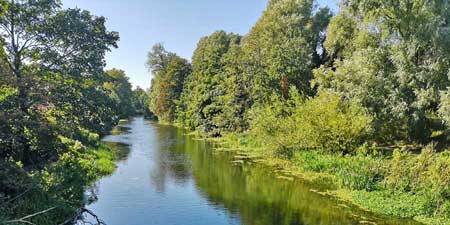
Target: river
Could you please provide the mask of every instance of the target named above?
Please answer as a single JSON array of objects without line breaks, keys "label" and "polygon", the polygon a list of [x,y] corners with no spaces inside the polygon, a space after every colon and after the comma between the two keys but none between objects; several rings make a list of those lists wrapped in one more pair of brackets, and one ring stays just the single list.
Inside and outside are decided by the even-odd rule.
[{"label": "river", "polygon": [[103,141],[120,153],[116,171],[110,176],[102,178],[89,192],[96,198],[86,207],[94,212],[109,225],[219,225],[223,224],[240,225],[270,225],[275,224],[308,225],[378,224],[395,225],[399,224],[412,225],[416,222],[379,217],[347,205],[335,199],[310,191],[320,188],[305,181],[298,180],[292,181],[278,179],[276,174],[261,165],[232,165],[231,153],[217,152],[212,149],[212,144],[204,141],[193,140],[184,130],[146,120],[138,117],[116,129],[122,131],[105,137]]}]

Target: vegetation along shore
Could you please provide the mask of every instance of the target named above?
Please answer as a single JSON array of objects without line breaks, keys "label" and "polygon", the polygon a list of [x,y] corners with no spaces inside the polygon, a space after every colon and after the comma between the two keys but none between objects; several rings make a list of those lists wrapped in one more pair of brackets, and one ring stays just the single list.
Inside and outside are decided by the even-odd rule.
[{"label": "vegetation along shore", "polygon": [[153,78],[150,89],[133,88],[124,70],[106,69],[105,54],[118,46],[119,33],[107,30],[105,18],[77,8],[65,9],[59,0],[0,0],[0,224],[73,224],[84,210],[86,189],[103,176],[115,172],[115,160],[119,155],[100,140],[118,124],[136,115],[144,115],[160,122],[182,127],[197,135],[217,141],[221,150],[236,151],[233,163],[262,162],[281,172],[279,178],[288,180],[298,177],[316,182],[328,182],[335,187],[323,193],[349,202],[375,214],[398,218],[410,218],[425,224],[448,225],[450,220],[450,2],[446,0],[342,0],[338,11],[319,6],[314,0],[269,0],[265,11],[250,31],[243,35],[219,31],[200,39],[191,60],[166,50],[162,43],[155,44],[149,52],[146,64]]},{"label": "vegetation along shore", "polygon": [[335,15],[327,8],[317,8],[312,0],[270,0],[265,12],[248,34],[243,36],[219,31],[201,39],[190,62],[164,49],[161,44],[156,44],[148,55],[148,66],[155,76],[149,93],[150,107],[160,121],[184,127],[204,136],[219,139],[225,149],[237,150],[246,156],[261,158],[269,164],[319,179],[331,179],[339,188],[330,193],[375,213],[398,217],[412,218],[427,224],[450,224],[450,153],[448,149],[450,102],[449,98],[450,46],[450,4],[445,1],[410,1],[350,0],[342,1],[340,11]]},{"label": "vegetation along shore", "polygon": [[84,190],[102,176],[113,172],[115,168],[115,153],[100,142],[100,137],[107,133],[120,119],[147,112],[145,105],[147,101],[145,91],[139,88],[133,90],[123,70],[114,69],[105,71],[105,52],[117,46],[119,38],[118,33],[109,31],[105,28],[105,18],[94,16],[90,12],[79,9],[62,9],[60,1],[15,0],[11,1],[0,1],[0,90],[0,224],[37,224],[41,225],[72,224],[76,215],[84,205]]}]

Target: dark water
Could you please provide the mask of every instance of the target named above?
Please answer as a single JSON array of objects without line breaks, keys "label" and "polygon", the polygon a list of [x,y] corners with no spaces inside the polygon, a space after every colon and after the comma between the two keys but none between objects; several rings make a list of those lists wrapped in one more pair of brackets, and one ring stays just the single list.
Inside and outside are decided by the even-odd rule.
[{"label": "dark water", "polygon": [[218,225],[222,224],[269,225],[275,224],[312,225],[369,224],[373,222],[377,224],[416,224],[411,222],[376,217],[356,209],[344,205],[337,200],[309,191],[318,187],[301,181],[290,181],[277,179],[275,174],[261,166],[232,166],[229,153],[215,153],[210,144],[190,138],[183,130],[147,121],[141,118],[136,118],[113,134],[103,140],[121,153],[116,172],[111,176],[103,178],[93,189],[99,199],[86,207],[93,211],[109,225]]}]

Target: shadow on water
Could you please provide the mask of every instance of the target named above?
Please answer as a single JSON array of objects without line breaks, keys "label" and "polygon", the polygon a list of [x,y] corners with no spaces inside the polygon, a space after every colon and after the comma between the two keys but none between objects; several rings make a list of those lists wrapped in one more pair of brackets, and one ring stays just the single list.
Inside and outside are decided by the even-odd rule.
[{"label": "shadow on water", "polygon": [[111,135],[118,135],[125,134],[129,133],[131,128],[119,125],[115,126],[110,132]]},{"label": "shadow on water", "polygon": [[[299,180],[293,181],[279,180],[271,170],[259,165],[245,165],[237,166],[230,163],[231,157],[230,153],[218,153],[213,151],[211,144],[204,141],[197,141],[186,135],[186,131],[170,126],[160,125],[137,118],[128,124],[130,133],[113,136],[106,139],[111,146],[116,149],[122,148],[131,149],[122,160],[115,174],[100,181],[95,190],[100,199],[89,207],[98,213],[109,225],[120,224],[140,225],[149,224],[229,224],[262,225],[282,224],[297,225],[333,225],[348,224],[411,225],[419,224],[413,221],[383,218],[344,204],[337,200],[311,191],[319,186]],[[120,140],[123,144],[111,143]],[[120,216],[116,214],[120,209]]]},{"label": "shadow on water", "polygon": [[130,152],[130,147],[128,144],[117,142],[107,141],[102,142],[115,153],[116,159],[118,162],[125,161],[127,160]]}]

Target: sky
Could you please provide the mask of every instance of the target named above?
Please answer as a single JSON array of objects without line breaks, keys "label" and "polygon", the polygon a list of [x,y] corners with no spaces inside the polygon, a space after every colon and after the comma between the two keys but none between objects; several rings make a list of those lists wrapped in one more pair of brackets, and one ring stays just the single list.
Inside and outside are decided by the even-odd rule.
[{"label": "sky", "polygon": [[[98,16],[103,16],[107,18],[106,26],[108,30],[120,32],[119,49],[114,49],[106,55],[107,69],[116,68],[124,70],[134,87],[149,88],[151,81],[151,75],[145,66],[148,51],[156,43],[163,43],[166,49],[177,54],[182,57],[190,60],[197,44],[201,37],[209,35],[218,30],[223,30],[245,35],[256,22],[266,8],[267,0],[62,0],[64,8],[76,8],[85,9]],[[320,0],[318,5],[327,5],[334,9],[336,8],[336,0]]]}]

